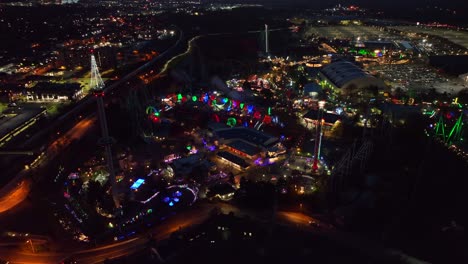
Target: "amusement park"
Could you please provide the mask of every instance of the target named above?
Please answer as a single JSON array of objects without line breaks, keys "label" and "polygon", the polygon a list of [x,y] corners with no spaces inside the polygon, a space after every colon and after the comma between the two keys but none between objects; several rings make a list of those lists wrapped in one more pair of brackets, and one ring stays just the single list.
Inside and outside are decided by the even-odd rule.
[{"label": "amusement park", "polygon": [[[85,263],[94,263],[135,253],[150,256],[155,264],[178,254],[159,254],[159,244],[163,248],[170,244],[173,252],[202,240],[214,248],[235,233],[225,222],[256,223],[267,241],[279,233],[289,231],[322,236],[352,245],[359,239],[336,235],[342,231],[379,240],[382,244],[406,241],[406,234],[416,228],[422,237],[433,231],[435,237],[452,235],[437,230],[457,229],[462,217],[449,210],[459,205],[451,202],[455,195],[460,195],[468,162],[468,87],[466,82],[449,77],[423,63],[427,54],[413,46],[420,37],[397,34],[363,21],[316,21],[310,18],[291,17],[286,19],[269,18],[274,25],[260,24],[241,32],[206,32],[191,27],[188,34],[176,27],[163,34],[165,38],[180,37],[169,49],[137,64],[136,68],[126,75],[107,78],[98,52],[93,49],[86,54],[89,67],[88,93],[69,112],[57,118],[57,125],[43,133],[53,143],[41,145],[39,155],[32,151],[4,152],[34,156],[10,186],[14,191],[0,197],[0,214],[11,210],[24,201],[25,208],[41,202],[40,212],[54,220],[56,235],[77,249],[71,249],[42,241],[34,248],[32,239],[26,244],[35,253],[63,251],[62,263],[72,263],[75,258]],[[239,241],[247,243],[256,239],[256,232],[239,224]],[[205,13],[196,11],[184,14],[191,19],[203,19]],[[432,206],[444,210],[445,214],[433,216]],[[194,230],[214,224],[208,232]],[[433,88],[442,82],[446,90]],[[412,249],[414,237],[405,249]]]}]

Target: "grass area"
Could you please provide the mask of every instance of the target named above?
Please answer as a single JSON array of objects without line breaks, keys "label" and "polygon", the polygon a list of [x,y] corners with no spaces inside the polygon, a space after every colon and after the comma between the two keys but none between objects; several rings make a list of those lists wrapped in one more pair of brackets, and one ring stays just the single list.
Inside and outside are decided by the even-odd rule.
[{"label": "grass area", "polygon": [[54,103],[48,103],[44,106],[46,106],[47,114],[51,117],[57,116],[65,106],[66,106],[70,103],[58,103],[52,102]]},{"label": "grass area", "polygon": [[6,103],[1,103],[0,101],[0,113],[2,113],[6,108],[7,110],[8,104]]}]

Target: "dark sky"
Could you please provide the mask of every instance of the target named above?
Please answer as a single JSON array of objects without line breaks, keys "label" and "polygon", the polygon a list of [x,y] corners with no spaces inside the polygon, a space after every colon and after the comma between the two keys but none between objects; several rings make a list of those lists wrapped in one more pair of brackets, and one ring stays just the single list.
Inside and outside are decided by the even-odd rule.
[{"label": "dark sky", "polygon": [[455,8],[460,10],[464,9],[467,10],[466,5],[467,5],[465,0],[341,0],[343,1],[335,0],[330,0],[326,1],[320,0],[256,0],[259,2],[268,2],[290,4],[305,4],[325,6],[332,6],[339,3],[343,5],[359,5],[368,7],[393,8],[417,7],[430,6],[435,6]]}]

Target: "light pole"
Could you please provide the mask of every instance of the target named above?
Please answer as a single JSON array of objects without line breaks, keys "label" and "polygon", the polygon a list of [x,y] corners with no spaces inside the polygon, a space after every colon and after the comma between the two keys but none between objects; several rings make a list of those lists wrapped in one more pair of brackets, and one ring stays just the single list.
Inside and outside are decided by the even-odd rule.
[{"label": "light pole", "polygon": [[35,253],[35,250],[33,244],[32,239],[29,239],[29,241],[28,239],[26,243],[29,243],[31,247],[32,253]]}]

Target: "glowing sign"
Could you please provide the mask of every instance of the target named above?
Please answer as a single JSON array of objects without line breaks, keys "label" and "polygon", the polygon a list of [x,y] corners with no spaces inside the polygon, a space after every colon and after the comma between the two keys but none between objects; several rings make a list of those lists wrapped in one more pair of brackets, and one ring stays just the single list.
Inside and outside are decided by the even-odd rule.
[{"label": "glowing sign", "polygon": [[144,185],[145,180],[143,179],[137,179],[130,188],[133,190],[137,190],[143,183]]}]

